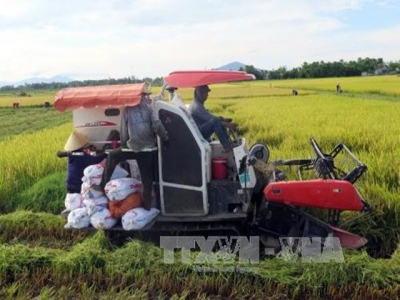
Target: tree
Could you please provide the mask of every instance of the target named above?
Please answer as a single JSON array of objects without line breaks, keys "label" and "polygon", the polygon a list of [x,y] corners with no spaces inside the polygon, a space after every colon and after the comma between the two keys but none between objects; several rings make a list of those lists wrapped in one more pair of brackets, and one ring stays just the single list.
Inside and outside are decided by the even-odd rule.
[{"label": "tree", "polygon": [[250,74],[253,74],[256,78],[258,80],[264,79],[265,75],[265,73],[261,70],[256,68],[252,65],[245,65],[244,71]]},{"label": "tree", "polygon": [[389,72],[393,72],[398,73],[400,72],[400,59],[398,62],[394,62],[390,61],[387,65]]}]

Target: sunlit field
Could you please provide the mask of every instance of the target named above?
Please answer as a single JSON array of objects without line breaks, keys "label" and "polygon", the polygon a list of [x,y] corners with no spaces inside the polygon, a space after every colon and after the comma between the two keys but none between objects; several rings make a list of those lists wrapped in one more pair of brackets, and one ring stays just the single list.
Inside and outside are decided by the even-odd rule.
[{"label": "sunlit field", "polygon": [[389,75],[387,76],[377,76],[355,77],[325,78],[316,80],[314,79],[297,79],[278,81],[274,84],[277,87],[287,88],[288,87],[301,89],[325,91],[335,91],[337,83],[339,83],[345,93],[358,93],[374,95],[396,96],[398,100],[400,96],[400,76],[394,75]]},{"label": "sunlit field", "polygon": [[19,103],[20,107],[36,105],[43,106],[45,102],[53,103],[56,91],[48,90],[37,90],[33,91],[27,91],[26,94],[30,96],[17,96],[18,92],[0,92],[0,107],[12,107],[15,102]]},{"label": "sunlit field", "polygon": [[[309,139],[314,136],[327,153],[339,142],[344,142],[357,157],[368,167],[368,171],[355,185],[374,211],[357,219],[358,213],[342,214],[343,228],[368,238],[369,242],[366,249],[344,252],[344,263],[307,263],[279,258],[268,259],[259,263],[255,272],[230,272],[198,273],[194,265],[178,262],[172,265],[164,264],[162,249],[150,243],[134,240],[118,247],[110,243],[105,232],[66,231],[59,213],[64,209],[66,160],[57,158],[55,152],[62,149],[72,129],[71,112],[60,113],[40,106],[45,102],[53,102],[56,91],[48,91],[22,99],[20,110],[13,109],[14,95],[0,94],[0,167],[0,298],[17,299],[35,298],[42,299],[74,298],[155,299],[294,299],[397,299],[400,292],[400,76],[375,76],[371,77],[296,80],[260,81],[212,85],[206,105],[214,114],[233,118],[239,126],[239,132],[250,145],[257,142],[265,143],[270,149],[270,160],[314,157]],[[187,104],[193,99],[193,89],[183,89],[179,92]],[[339,82],[344,92],[337,95],[335,87]],[[292,96],[292,88],[300,91],[298,96]],[[294,170],[288,170],[288,176],[294,176]],[[153,95],[161,89],[155,86]]]}]

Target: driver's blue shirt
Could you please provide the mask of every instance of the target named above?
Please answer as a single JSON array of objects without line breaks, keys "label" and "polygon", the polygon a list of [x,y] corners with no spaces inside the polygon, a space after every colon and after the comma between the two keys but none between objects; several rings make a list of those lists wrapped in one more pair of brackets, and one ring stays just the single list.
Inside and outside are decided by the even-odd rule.
[{"label": "driver's blue shirt", "polygon": [[194,120],[199,128],[211,119],[219,119],[219,118],[212,114],[207,110],[202,102],[196,99],[194,99],[194,100],[189,107],[189,111]]}]

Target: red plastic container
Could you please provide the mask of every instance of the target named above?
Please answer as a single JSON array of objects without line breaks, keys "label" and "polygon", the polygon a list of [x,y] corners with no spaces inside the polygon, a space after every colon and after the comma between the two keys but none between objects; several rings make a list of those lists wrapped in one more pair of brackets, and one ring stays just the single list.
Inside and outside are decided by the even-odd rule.
[{"label": "red plastic container", "polygon": [[226,179],[228,176],[227,159],[223,157],[214,157],[212,160],[212,174],[214,179]]}]

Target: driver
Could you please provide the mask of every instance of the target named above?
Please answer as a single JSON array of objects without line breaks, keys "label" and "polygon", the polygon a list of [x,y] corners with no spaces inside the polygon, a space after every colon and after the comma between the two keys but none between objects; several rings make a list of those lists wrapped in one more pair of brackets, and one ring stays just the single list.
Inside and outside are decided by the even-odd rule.
[{"label": "driver", "polygon": [[208,93],[211,91],[207,85],[201,85],[203,86],[196,87],[194,93],[194,99],[190,106],[189,105],[189,110],[201,133],[205,139],[210,140],[211,135],[215,133],[220,141],[226,152],[233,150],[234,146],[228,134],[227,129],[228,128],[234,131],[236,130],[237,126],[236,124],[232,122],[232,119],[225,119],[221,117],[218,117],[212,114],[207,110],[205,108],[204,104],[208,97]]}]

